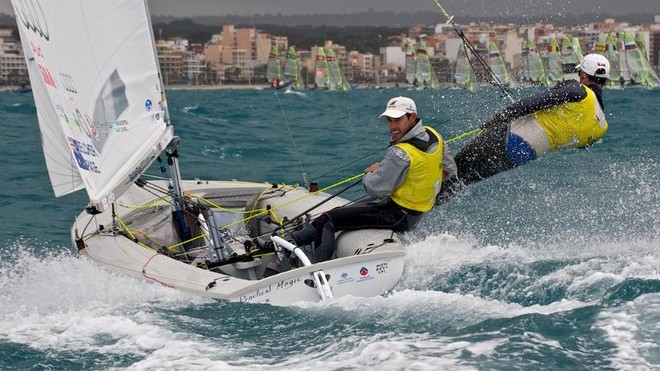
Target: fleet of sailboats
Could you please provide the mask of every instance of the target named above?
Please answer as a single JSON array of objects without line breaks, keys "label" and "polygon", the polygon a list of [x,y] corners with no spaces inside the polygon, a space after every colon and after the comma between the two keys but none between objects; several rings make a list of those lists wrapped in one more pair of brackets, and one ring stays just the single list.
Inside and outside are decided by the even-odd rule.
[{"label": "fleet of sailboats", "polygon": [[[575,67],[583,58],[582,45],[577,37],[559,34],[549,36],[538,44],[544,46],[541,52],[533,38],[523,40],[521,57],[521,66],[513,73],[507,65],[495,39],[491,39],[487,44],[488,66],[492,71],[492,78],[505,87],[515,87],[520,83],[524,86],[554,86],[563,81],[579,79]],[[607,57],[611,64],[611,78],[607,86],[612,89],[637,86],[651,88],[660,87],[660,78],[649,62],[644,33],[622,32],[600,33],[595,44],[587,47],[588,50],[601,54]],[[432,65],[425,40],[421,39],[415,48],[414,42],[406,42],[405,47],[405,82],[415,89],[436,89],[441,87]],[[315,62],[315,88],[329,90],[349,90],[351,86],[341,68],[333,49],[318,47]],[[294,47],[288,49],[283,69],[279,59],[279,50],[273,45],[267,71],[268,82],[277,81],[281,84],[291,83],[291,89],[302,89],[302,81],[299,64]],[[476,72],[471,62],[472,52],[481,54],[481,51],[472,51],[463,44],[459,48],[451,76],[453,81],[444,84],[445,87],[451,85],[472,91],[479,83],[479,77],[486,74]]]},{"label": "fleet of sailboats", "polygon": [[329,48],[327,50],[323,47],[318,47],[315,63],[315,85],[316,89],[331,90],[348,90],[351,88],[339,64],[333,49]]}]

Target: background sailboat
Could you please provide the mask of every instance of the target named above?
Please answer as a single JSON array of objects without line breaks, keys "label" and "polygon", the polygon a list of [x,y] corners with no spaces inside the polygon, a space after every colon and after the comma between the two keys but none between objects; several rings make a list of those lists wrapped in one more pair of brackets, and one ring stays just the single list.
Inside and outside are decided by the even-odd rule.
[{"label": "background sailboat", "polygon": [[562,61],[559,44],[554,36],[551,36],[549,40],[547,59],[548,57],[548,69],[547,67],[548,75],[548,83],[550,86],[554,86],[563,80],[563,72]]},{"label": "background sailboat", "polygon": [[645,70],[645,67],[642,60],[643,58],[641,52],[638,48],[632,32],[624,32],[623,37],[625,58],[630,76],[630,84],[640,86],[645,84],[648,74]]},{"label": "background sailboat", "polygon": [[328,64],[326,55],[323,47],[318,47],[316,56],[315,65],[315,82],[316,88],[321,89],[331,89],[330,76]]},{"label": "background sailboat", "polygon": [[428,54],[427,45],[424,40],[420,40],[416,53],[417,57],[416,58],[417,62],[416,67],[416,87],[423,89],[435,89],[440,86],[434,71]]},{"label": "background sailboat", "polygon": [[411,43],[406,43],[405,63],[406,81],[411,85],[415,83],[416,77],[416,65],[417,65],[415,49]]},{"label": "background sailboat", "polygon": [[625,32],[618,32],[617,37],[617,46],[619,61],[620,85],[623,87],[627,86],[631,84],[631,76],[627,60],[627,54],[625,50]]},{"label": "background sailboat", "polygon": [[580,62],[582,58],[581,48],[577,39],[565,35],[562,39],[561,48],[562,74],[562,81],[573,80],[579,81],[578,72],[574,69]]},{"label": "background sailboat", "polygon": [[282,83],[282,67],[280,59],[280,53],[278,48],[275,44],[271,48],[267,64],[266,76],[266,80],[272,88],[278,88]]},{"label": "background sailboat", "polygon": [[642,58],[642,63],[646,74],[643,83],[651,88],[655,88],[660,87],[660,79],[657,74],[653,67],[652,67],[648,58],[647,50],[645,46],[646,44],[643,32],[637,32],[635,39],[637,46],[640,51]]},{"label": "background sailboat", "polygon": [[291,82],[291,88],[297,90],[302,89],[302,81],[300,65],[295,48],[292,45],[287,51],[285,63],[283,73],[283,77],[286,82]]},{"label": "background sailboat", "polygon": [[460,86],[464,87],[467,91],[473,91],[473,70],[469,60],[469,51],[464,43],[459,47],[454,76],[455,83]]},{"label": "background sailboat", "polygon": [[624,81],[621,75],[620,59],[617,45],[616,40],[616,35],[613,33],[608,33],[605,39],[605,53],[604,55],[610,62],[611,67],[610,72],[610,78],[608,81],[606,86],[611,89],[621,89],[624,85]]},{"label": "background sailboat", "polygon": [[327,58],[327,62],[329,74],[330,86],[329,90],[338,90],[345,91],[350,89],[350,86],[340,66],[335,53],[333,49],[327,49],[326,54]]},{"label": "background sailboat", "polygon": [[523,67],[526,71],[523,76],[527,76],[528,81],[535,85],[548,86],[548,79],[540,53],[539,53],[533,40],[529,39],[526,42],[526,49],[527,53]]},{"label": "background sailboat", "polygon": [[506,87],[512,87],[515,85],[506,67],[506,65],[498,47],[496,42],[492,39],[489,44],[489,65],[494,74],[502,85]]}]

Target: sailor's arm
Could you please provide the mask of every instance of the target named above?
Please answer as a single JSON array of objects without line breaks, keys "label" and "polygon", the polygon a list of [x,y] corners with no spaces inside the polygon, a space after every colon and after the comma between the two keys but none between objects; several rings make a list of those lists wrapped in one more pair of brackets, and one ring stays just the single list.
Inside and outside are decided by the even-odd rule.
[{"label": "sailor's arm", "polygon": [[383,200],[390,196],[392,192],[402,184],[407,174],[410,164],[410,160],[407,154],[401,149],[395,146],[390,146],[382,161],[371,165],[365,169],[365,175],[363,179],[363,185],[368,196],[374,199]]}]

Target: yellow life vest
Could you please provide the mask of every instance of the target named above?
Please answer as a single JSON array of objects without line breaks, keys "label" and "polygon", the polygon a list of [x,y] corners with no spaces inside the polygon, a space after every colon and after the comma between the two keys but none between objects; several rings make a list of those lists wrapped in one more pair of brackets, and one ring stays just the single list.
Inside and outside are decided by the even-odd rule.
[{"label": "yellow life vest", "polygon": [[432,128],[425,126],[425,128],[438,138],[438,145],[435,151],[431,153],[424,152],[413,145],[409,143],[399,143],[395,145],[407,153],[410,159],[410,166],[404,181],[391,195],[392,200],[399,205],[412,210],[423,212],[429,211],[435,203],[435,198],[440,189],[442,178],[443,141],[441,136]]},{"label": "yellow life vest", "polygon": [[608,126],[604,113],[600,106],[595,94],[591,89],[583,85],[587,92],[587,97],[581,101],[565,103],[558,106],[542,110],[535,113],[535,118],[547,135],[552,150],[589,146],[598,140],[607,132]]}]

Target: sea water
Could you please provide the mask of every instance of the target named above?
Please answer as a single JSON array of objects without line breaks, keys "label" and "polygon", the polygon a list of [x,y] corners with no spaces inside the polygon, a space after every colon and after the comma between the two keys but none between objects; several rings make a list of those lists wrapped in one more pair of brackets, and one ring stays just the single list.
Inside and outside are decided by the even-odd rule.
[{"label": "sea water", "polygon": [[[206,369],[297,370],[349,369],[410,370],[542,369],[645,370],[660,369],[660,91],[631,89],[604,92],[610,131],[590,149],[555,153],[477,184],[451,202],[428,213],[416,230],[403,236],[408,250],[403,278],[387,296],[368,298],[349,297],[318,304],[303,303],[285,307],[228,303],[198,297],[130,278],[80,257],[70,245],[69,232],[75,216],[88,202],[84,191],[54,199],[47,175],[32,95],[0,93],[0,121],[3,129],[0,174],[0,370]],[[448,139],[470,130],[508,102],[495,89],[415,91],[392,89],[339,92],[310,91],[290,92],[252,90],[170,90],[167,95],[175,133],[182,138],[181,168],[184,178],[233,179],[301,184],[310,179],[325,187],[354,175],[382,157],[390,137],[384,121],[377,119],[389,98],[404,94],[416,100],[420,117]],[[526,97],[539,89],[514,91],[514,98]],[[349,198],[361,197],[362,191],[356,186],[346,193]],[[465,142],[464,138],[448,144],[456,152]]]}]

